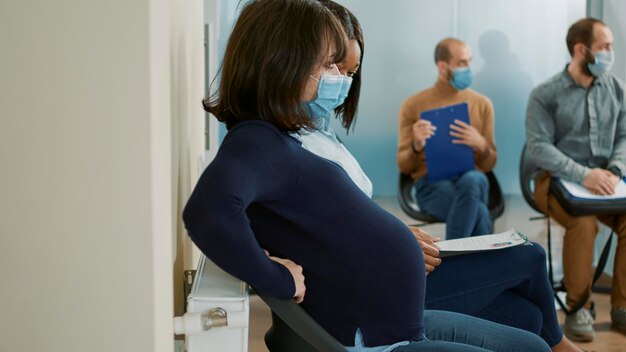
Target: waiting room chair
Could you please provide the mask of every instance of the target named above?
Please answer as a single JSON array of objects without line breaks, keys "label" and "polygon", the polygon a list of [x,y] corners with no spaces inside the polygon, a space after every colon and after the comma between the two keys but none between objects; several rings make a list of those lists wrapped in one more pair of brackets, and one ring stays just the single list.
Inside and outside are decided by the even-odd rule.
[{"label": "waiting room chair", "polygon": [[270,352],[344,352],[347,350],[337,340],[326,331],[315,321],[297,304],[292,300],[282,300],[277,298],[255,290],[259,297],[269,306],[272,311],[272,326],[265,335],[265,342]]},{"label": "waiting room chair", "polygon": [[[400,173],[397,193],[398,201],[405,214],[414,219],[423,222],[414,226],[421,226],[433,223],[446,222],[420,210],[414,195],[414,183],[410,175]],[[498,181],[494,173],[490,171],[484,174],[487,176],[489,185],[488,208],[492,222],[503,214],[505,207],[503,195]]]},{"label": "waiting room chair", "polygon": [[[532,163],[526,156],[526,145],[524,145],[521,154],[519,168],[519,173],[520,187],[524,198],[529,206],[541,215],[536,217],[532,217],[528,220],[536,220],[543,219],[547,220],[548,269],[549,279],[551,283],[556,301],[566,314],[570,314],[570,312],[575,312],[585,304],[587,299],[579,303],[569,310],[562,299],[558,296],[557,292],[566,292],[563,281],[555,282],[554,277],[552,258],[551,222],[548,215],[541,211],[538,207],[534,199],[534,181],[545,171]],[[605,266],[610,246],[611,234],[603,250],[596,269],[593,280],[594,285],[601,275]],[[598,287],[594,287],[594,292],[608,292],[608,288]]]}]

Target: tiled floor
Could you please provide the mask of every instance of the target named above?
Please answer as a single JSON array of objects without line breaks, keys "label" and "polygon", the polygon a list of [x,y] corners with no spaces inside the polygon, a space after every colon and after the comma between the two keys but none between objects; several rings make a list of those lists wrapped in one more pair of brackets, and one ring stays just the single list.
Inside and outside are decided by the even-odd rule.
[{"label": "tiled floor", "polygon": [[[545,247],[547,242],[546,220],[528,221],[529,217],[538,215],[528,207],[520,196],[506,196],[506,212],[495,222],[495,231],[499,232],[510,228],[514,228],[526,234],[531,240],[539,243]],[[596,340],[592,343],[580,343],[581,347],[589,351],[606,352],[626,352],[626,336],[610,329],[610,305],[608,295],[600,294],[594,294],[592,299],[596,302],[596,309],[598,313],[596,326],[597,334]],[[266,352],[267,350],[263,341],[264,334],[271,324],[270,312],[266,305],[257,296],[251,296],[249,347],[250,352]],[[563,229],[554,223],[552,230],[553,236],[553,250],[556,276],[560,276],[562,272],[560,264],[561,260],[562,237]],[[410,225],[415,222],[403,214],[394,197],[375,198],[377,203]],[[445,227],[439,223],[423,227],[427,232],[440,237],[445,237]],[[599,236],[598,243],[602,244],[606,237]],[[559,313],[561,323],[564,318],[563,314]]]}]

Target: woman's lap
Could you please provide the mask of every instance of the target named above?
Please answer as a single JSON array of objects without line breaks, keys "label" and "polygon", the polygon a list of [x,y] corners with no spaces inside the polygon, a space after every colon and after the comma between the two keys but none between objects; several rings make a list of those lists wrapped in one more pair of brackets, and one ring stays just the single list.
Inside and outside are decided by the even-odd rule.
[{"label": "woman's lap", "polygon": [[[452,312],[425,310],[424,317],[426,340],[410,344],[394,351],[400,352],[405,351],[481,351],[481,350],[510,352],[537,351],[550,351],[550,347],[539,336],[523,330],[499,324],[482,319]],[[449,344],[432,344],[432,342],[446,342]]]}]

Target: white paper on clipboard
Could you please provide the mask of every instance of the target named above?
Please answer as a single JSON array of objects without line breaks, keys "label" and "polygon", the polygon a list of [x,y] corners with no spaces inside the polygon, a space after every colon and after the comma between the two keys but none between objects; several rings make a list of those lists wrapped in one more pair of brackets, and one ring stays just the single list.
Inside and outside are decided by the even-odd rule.
[{"label": "white paper on clipboard", "polygon": [[513,229],[510,229],[501,233],[478,236],[469,237],[457,239],[441,241],[436,243],[440,250],[440,257],[479,252],[503,249],[525,244],[530,244],[526,236]]}]

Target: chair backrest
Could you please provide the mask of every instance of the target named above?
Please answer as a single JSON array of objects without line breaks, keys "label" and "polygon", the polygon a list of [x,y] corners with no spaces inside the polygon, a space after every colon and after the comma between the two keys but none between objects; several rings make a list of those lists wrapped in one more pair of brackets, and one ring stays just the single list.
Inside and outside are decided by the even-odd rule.
[{"label": "chair backrest", "polygon": [[533,194],[534,194],[534,183],[535,179],[543,170],[530,161],[527,157],[527,145],[525,144],[522,149],[522,152],[520,157],[519,172],[519,177],[522,194],[529,206],[539,213],[543,214],[544,213],[540,210],[535,202]]},{"label": "chair backrest", "polygon": [[[428,223],[444,222],[420,210],[413,194],[414,183],[410,175],[400,173],[398,186],[397,197],[402,210],[409,216],[414,219]],[[505,207],[503,194],[498,181],[495,175],[492,171],[486,173],[489,185],[489,190],[488,207],[492,221],[498,218],[503,214]]]},{"label": "chair backrest", "polygon": [[265,338],[266,344],[271,352],[313,352],[317,351],[324,352],[344,352],[347,350],[336,339],[325,330],[314,320],[297,304],[292,300],[282,300],[277,298],[255,290],[261,299],[269,306],[272,311],[272,326],[266,334]]},{"label": "chair backrest", "polygon": [[504,199],[502,191],[498,181],[495,175],[492,171],[486,173],[488,181],[489,187],[488,204],[488,208],[490,213],[490,217],[492,221],[500,217],[504,213],[505,207]]}]

